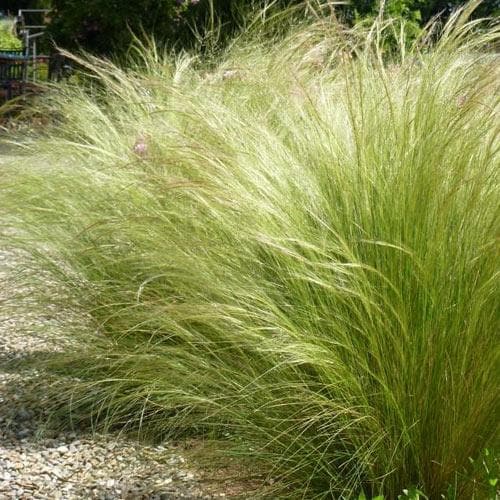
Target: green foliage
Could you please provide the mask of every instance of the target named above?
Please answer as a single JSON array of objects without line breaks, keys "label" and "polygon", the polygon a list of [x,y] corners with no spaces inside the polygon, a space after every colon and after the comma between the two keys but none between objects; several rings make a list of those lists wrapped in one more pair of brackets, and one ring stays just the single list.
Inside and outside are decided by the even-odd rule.
[{"label": "green foliage", "polygon": [[130,2],[126,2],[106,0],[90,0],[83,3],[79,0],[53,0],[52,21],[49,28],[49,33],[58,45],[70,48],[76,48],[80,46],[88,50],[100,53],[109,53],[113,51],[123,52],[127,50],[132,39],[132,30],[143,30],[149,33],[159,33],[164,32],[165,36],[173,36],[174,24],[184,6],[180,8],[174,0],[145,0]]},{"label": "green foliage", "polygon": [[13,35],[12,30],[12,22],[9,20],[0,20],[0,49],[11,50],[18,50],[22,48],[22,43],[17,37]]},{"label": "green foliage", "polygon": [[[437,0],[433,1],[423,0],[355,0],[345,8],[341,8],[345,19],[355,24],[369,25],[377,18],[386,18],[397,19],[401,28],[405,33],[405,38],[409,44],[419,38],[425,25],[431,21],[434,17],[438,17],[441,21],[445,21],[453,12],[465,3],[460,0],[444,1]],[[482,2],[478,2],[471,14],[476,18],[494,18],[500,16],[500,0],[487,0]],[[395,32],[392,37],[386,38],[386,47],[390,49],[398,46],[396,39],[401,33]]]},{"label": "green foliage", "polygon": [[482,483],[486,486],[485,490],[488,500],[496,500],[500,492],[499,484],[500,472],[500,459],[498,454],[495,450],[485,449],[479,457],[475,460],[471,458],[471,462],[474,466]]},{"label": "green foliage", "polygon": [[[78,0],[52,0],[53,7],[52,22],[49,28],[49,33],[58,45],[72,49],[83,48],[94,53],[105,54],[122,54],[127,51],[136,36],[156,39],[157,43],[182,48],[203,44],[208,31],[220,43],[234,35],[248,20],[250,14],[257,11],[266,4],[265,0],[160,0],[141,0],[127,3],[105,0],[93,0],[83,3]],[[269,12],[284,10],[300,1],[276,1],[268,8]]]},{"label": "green foliage", "polygon": [[402,494],[398,496],[398,500],[428,500],[428,497],[417,488],[415,487],[411,487],[406,489],[404,489]]},{"label": "green foliage", "polygon": [[[132,2],[121,2],[117,0],[89,0],[85,2],[78,0],[46,0],[43,6],[52,5],[53,11],[49,34],[59,46],[74,50],[82,48],[93,53],[122,55],[127,52],[135,36],[153,38],[159,43],[181,49],[217,44],[224,46],[237,33],[247,25],[252,14],[259,13],[265,5],[267,16],[291,14],[297,7],[303,15],[330,16],[333,8],[337,17],[349,26],[359,22],[367,26],[377,17],[399,19],[409,42],[418,38],[422,28],[434,16],[439,15],[445,19],[462,4],[460,0],[445,1],[441,0],[358,0],[333,6],[325,0],[316,0],[305,2],[298,0],[139,0]],[[500,14],[500,0],[484,0],[477,9],[475,15],[479,17],[494,16]],[[392,47],[398,46],[395,41],[387,39],[386,43]],[[207,35],[213,39],[206,40]]]},{"label": "green foliage", "polygon": [[[377,0],[354,0],[346,7],[342,8],[350,19],[356,18],[357,19],[377,16],[382,10],[391,16],[396,17],[401,17],[407,20],[413,20],[423,25],[430,21],[434,16],[440,15],[445,19],[451,14],[453,10],[460,8],[465,2],[458,0],[387,0],[383,1]],[[500,2],[497,0],[483,0],[476,10],[475,17],[496,17],[500,11]]]},{"label": "green foliage", "polygon": [[[2,170],[1,215],[4,244],[22,248],[32,256],[32,274],[20,289],[39,295],[43,310],[56,305],[85,316],[89,323],[71,332],[75,344],[40,367],[58,375],[53,392],[74,421],[144,433],[155,438],[193,436],[224,442],[235,454],[261,460],[283,495],[295,498],[355,498],[360,491],[389,498],[439,498],[451,491],[458,498],[486,498],[483,465],[493,471],[481,450],[493,449],[498,436],[498,398],[491,385],[497,376],[499,318],[497,236],[499,215],[498,56],[487,51],[498,41],[498,27],[476,34],[476,25],[455,14],[433,47],[426,33],[412,45],[402,36],[393,38],[399,48],[387,56],[385,41],[401,23],[379,18],[373,26],[344,29],[332,17],[298,27],[272,44],[264,36],[269,18],[235,41],[223,55],[205,62],[185,54],[173,60],[156,47],[139,49],[128,70],[96,58],[74,58],[91,75],[84,86],[65,85],[46,95],[37,112],[54,120],[41,137],[23,145],[23,157]],[[44,296],[47,278],[62,294]],[[498,476],[488,472],[488,492]]]},{"label": "green foliage", "polygon": [[[470,458],[469,460],[473,467],[469,479],[470,480],[478,483],[478,488],[472,498],[475,499],[497,500],[500,493],[498,486],[498,479],[500,472],[500,463],[498,454],[485,448],[476,460]],[[398,500],[428,500],[428,497],[416,487],[412,487],[403,489],[403,493],[397,496]],[[459,500],[461,497],[461,492],[458,486],[458,482],[455,480],[453,484],[449,484],[446,492],[439,496],[444,500]],[[374,496],[368,499],[363,491],[358,497],[358,500],[384,500],[385,496],[381,495]]]},{"label": "green foliage", "polygon": [[[403,493],[397,496],[397,500],[428,500],[428,497],[415,487],[411,487],[403,489]],[[379,495],[371,497],[367,499],[366,495],[362,492],[358,497],[358,500],[386,500],[385,499],[384,495]]]}]

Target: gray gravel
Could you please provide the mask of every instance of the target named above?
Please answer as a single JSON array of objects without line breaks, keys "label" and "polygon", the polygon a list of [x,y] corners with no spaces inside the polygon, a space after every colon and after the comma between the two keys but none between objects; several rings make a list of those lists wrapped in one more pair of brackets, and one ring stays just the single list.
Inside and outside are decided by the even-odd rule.
[{"label": "gray gravel", "polygon": [[[64,327],[64,321],[54,310],[38,315],[30,312],[30,297],[24,298],[25,306],[20,315],[18,307],[11,308],[12,276],[21,269],[23,260],[19,253],[0,249],[0,499],[160,499],[225,497],[225,493],[204,493],[200,482],[201,476],[172,443],[165,443],[161,446],[146,446],[120,436],[84,434],[68,431],[52,431],[45,424],[47,417],[39,373],[13,369],[11,361],[41,352],[57,350],[60,346],[57,331]],[[33,393],[32,379],[37,379],[39,390]],[[54,333],[53,342],[47,332],[47,325]]]}]

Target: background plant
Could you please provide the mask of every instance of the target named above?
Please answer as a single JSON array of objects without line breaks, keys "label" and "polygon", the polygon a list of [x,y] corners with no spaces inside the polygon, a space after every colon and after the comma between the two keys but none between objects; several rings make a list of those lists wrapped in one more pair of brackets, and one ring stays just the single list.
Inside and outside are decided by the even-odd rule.
[{"label": "background plant", "polygon": [[9,50],[16,50],[20,49],[22,44],[19,39],[13,35],[12,30],[12,24],[11,20],[7,19],[0,19],[0,49]]},{"label": "background plant", "polygon": [[[265,9],[267,18],[289,12],[292,7],[304,17],[328,17],[333,11],[340,22],[350,26],[360,23],[369,26],[376,17],[397,18],[403,21],[407,41],[411,42],[418,38],[421,29],[437,15],[444,22],[454,10],[465,3],[460,0],[357,0],[336,3],[326,0],[273,0],[138,0],[134,2],[124,2],[105,0],[91,0],[84,2],[76,0],[4,0],[3,7],[15,14],[19,8],[52,8],[49,36],[60,47],[72,50],[86,50],[95,54],[121,56],[128,51],[135,36],[144,37],[154,37],[158,43],[179,50],[208,48],[212,49],[214,41],[220,45],[228,44],[235,33],[247,30],[249,19]],[[500,0],[483,0],[472,15],[479,18],[500,16]],[[398,44],[387,37],[386,42],[395,48]]]}]

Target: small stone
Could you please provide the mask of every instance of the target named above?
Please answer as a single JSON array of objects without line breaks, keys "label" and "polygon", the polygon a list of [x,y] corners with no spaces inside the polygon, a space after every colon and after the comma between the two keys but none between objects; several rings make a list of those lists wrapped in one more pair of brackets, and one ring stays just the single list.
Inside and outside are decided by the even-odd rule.
[{"label": "small stone", "polygon": [[20,421],[26,421],[32,418],[33,414],[33,412],[28,410],[24,408],[22,408],[18,410],[16,414],[16,419]]},{"label": "small stone", "polygon": [[53,467],[51,471],[53,475],[54,475],[59,479],[63,478],[67,476],[67,472],[61,468],[59,467]]},{"label": "small stone", "polygon": [[[115,435],[91,435],[84,428],[59,432],[49,426],[41,428],[39,437],[37,422],[49,413],[50,401],[44,394],[43,388],[27,395],[23,383],[32,378],[41,387],[44,382],[41,372],[5,373],[0,369],[0,499],[67,500],[79,498],[100,500],[135,499],[215,498],[216,494],[204,497],[200,491],[194,491],[194,474],[179,470],[184,462],[182,457],[171,452],[175,447],[165,442],[158,446],[146,446]],[[0,356],[7,360],[19,359],[33,351],[59,352],[61,345],[61,335],[65,329],[66,312],[59,318],[58,309],[48,309],[41,315],[37,312],[21,311],[12,318],[5,318],[4,309],[0,310]],[[0,249],[0,281],[7,284],[5,271],[16,271],[24,265]],[[150,154],[148,137],[144,136],[138,143],[137,155]],[[43,322],[43,340],[34,337],[34,331],[41,327]],[[0,303],[4,297],[4,287],[0,287]],[[55,332],[53,343],[50,330]],[[37,442],[30,442],[34,436]]]},{"label": "small stone", "polygon": [[27,438],[31,433],[32,432],[28,429],[22,429],[16,433],[16,435],[17,439],[21,440]]}]

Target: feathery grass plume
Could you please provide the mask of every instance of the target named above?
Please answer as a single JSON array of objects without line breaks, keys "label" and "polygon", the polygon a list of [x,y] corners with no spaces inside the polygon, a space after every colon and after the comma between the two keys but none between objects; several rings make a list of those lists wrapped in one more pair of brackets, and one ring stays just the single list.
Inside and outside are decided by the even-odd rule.
[{"label": "feathery grass plume", "polygon": [[[498,25],[479,30],[477,23],[464,21],[467,7],[451,19],[433,45],[425,36],[409,50],[401,34],[399,52],[385,50],[384,37],[402,32],[395,21],[379,20],[367,30],[342,28],[333,18],[295,27],[286,38],[271,44],[245,35],[220,59],[202,62],[189,55],[174,60],[159,53],[145,53],[143,61],[127,71],[93,57],[78,60],[99,82],[94,87],[61,85],[39,105],[58,118],[43,136],[26,145],[23,159],[2,171],[2,219],[16,231],[5,231],[4,239],[30,250],[38,266],[70,290],[60,305],[80,310],[93,317],[94,327],[74,333],[76,348],[47,362],[61,376],[56,389],[67,398],[74,415],[101,425],[141,431],[155,437],[193,435],[229,440],[238,454],[263,461],[290,498],[352,498],[361,490],[394,498],[412,484],[434,499],[450,491],[461,499],[484,494],[469,463],[498,440],[498,248],[499,222],[498,55],[488,50],[498,41]],[[147,154],[134,152],[138,138],[143,138]]]}]

